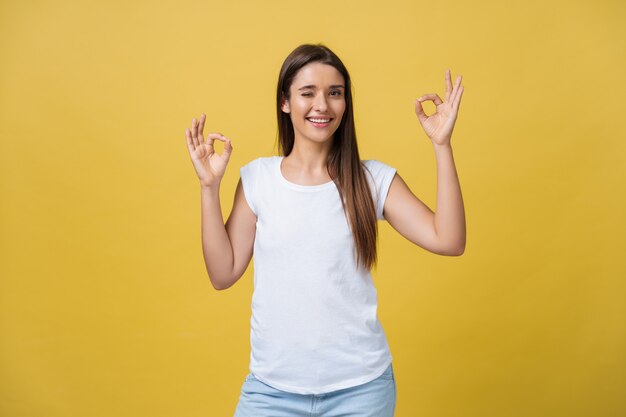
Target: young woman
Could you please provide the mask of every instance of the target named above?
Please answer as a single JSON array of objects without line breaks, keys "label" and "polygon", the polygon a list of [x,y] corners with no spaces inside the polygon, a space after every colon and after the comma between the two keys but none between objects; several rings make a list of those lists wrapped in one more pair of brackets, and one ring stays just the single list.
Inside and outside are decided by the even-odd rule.
[{"label": "young woman", "polygon": [[[228,289],[244,274],[254,253],[254,293],[252,299],[250,372],[244,380],[235,417],[288,416],[394,416],[396,389],[389,346],[377,315],[377,296],[370,270],[376,265],[377,220],[385,220],[406,239],[435,254],[458,256],[465,251],[465,220],[463,203],[450,142],[463,91],[460,75],[453,86],[447,70],[445,101],[436,94],[427,94],[415,100],[415,112],[434,148],[437,164],[437,210],[435,214],[412,193],[395,169],[377,160],[360,161],[355,132],[350,77],[341,60],[323,44],[297,46],[284,62],[280,72],[277,91],[278,138],[281,156],[259,157],[241,168],[231,214],[224,225],[219,200],[219,187],[232,152],[232,141],[220,133],[208,133],[205,141],[203,131],[206,118],[204,114],[185,131],[189,152],[201,186],[203,255],[210,280],[217,290]],[[421,102],[432,100],[438,109],[431,116],[424,113]],[[218,156],[212,145],[216,139],[225,142],[224,153]]]}]

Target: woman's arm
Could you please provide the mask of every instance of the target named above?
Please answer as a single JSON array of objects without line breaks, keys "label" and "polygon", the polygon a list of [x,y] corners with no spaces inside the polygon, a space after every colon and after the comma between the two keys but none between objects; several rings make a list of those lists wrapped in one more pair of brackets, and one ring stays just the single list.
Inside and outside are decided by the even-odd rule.
[{"label": "woman's arm", "polygon": [[[460,85],[462,77],[458,77],[453,88],[449,69],[446,73],[446,91],[445,102],[436,94],[426,94],[415,101],[415,111],[424,130],[433,143],[437,164],[437,211],[434,213],[414,195],[400,176],[396,174],[390,187],[384,206],[383,215],[398,232],[412,242],[434,253],[445,255],[460,255],[465,251],[466,237],[466,230],[464,208],[459,181],[453,157],[452,148],[450,143],[464,87]],[[422,108],[421,101],[432,100],[438,110],[433,115],[427,116]]]},{"label": "woman's arm", "polygon": [[224,224],[219,201],[219,189],[201,187],[202,215],[202,244],[204,261],[209,278],[215,289],[220,290],[227,289],[236,283],[246,270],[252,257],[256,228],[256,216],[252,211],[245,200],[242,184],[240,179],[236,190],[232,210],[227,222]]},{"label": "woman's arm", "polygon": [[466,241],[466,233],[464,207],[458,178],[453,158],[451,146],[434,147],[437,161],[437,209],[435,213],[414,195],[399,174],[395,175],[388,192],[384,207],[383,214],[388,223],[403,236],[413,243],[431,252],[442,255],[457,256],[463,254]]},{"label": "woman's arm", "polygon": [[215,289],[220,290],[230,286],[233,264],[233,253],[231,243],[224,224],[221,209],[219,197],[219,188],[201,187],[201,229],[203,256],[207,273],[211,282]]},{"label": "woman's arm", "polygon": [[[245,201],[240,180],[238,184],[231,214],[225,225],[223,221],[219,197],[219,187],[224,174],[233,148],[230,140],[219,133],[209,133],[205,142],[202,132],[207,115],[202,114],[199,124],[194,117],[191,129],[185,129],[187,144],[192,163],[199,178],[201,191],[201,228],[203,255],[207,272],[214,288],[219,290],[229,288],[239,279],[247,267],[252,256],[256,227],[256,217]],[[225,142],[225,147],[222,156],[216,153],[213,144],[216,139]]]},{"label": "woman's arm", "polygon": [[464,252],[466,243],[466,230],[464,206],[460,186],[459,180],[454,162],[452,149],[449,143],[446,145],[434,145],[437,164],[437,195],[436,212],[434,218],[435,232],[444,246],[452,251],[454,255],[460,255]]}]

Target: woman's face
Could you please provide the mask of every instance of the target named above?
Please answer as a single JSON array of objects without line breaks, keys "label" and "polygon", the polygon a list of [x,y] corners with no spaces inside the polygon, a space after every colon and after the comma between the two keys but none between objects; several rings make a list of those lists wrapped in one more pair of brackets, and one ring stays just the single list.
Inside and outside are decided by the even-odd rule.
[{"label": "woman's face", "polygon": [[290,87],[290,99],[283,102],[281,106],[282,112],[289,113],[292,121],[296,141],[307,140],[322,143],[331,140],[340,123],[346,107],[345,98],[345,81],[340,72],[332,66],[317,62],[313,62],[302,67],[295,76]]}]

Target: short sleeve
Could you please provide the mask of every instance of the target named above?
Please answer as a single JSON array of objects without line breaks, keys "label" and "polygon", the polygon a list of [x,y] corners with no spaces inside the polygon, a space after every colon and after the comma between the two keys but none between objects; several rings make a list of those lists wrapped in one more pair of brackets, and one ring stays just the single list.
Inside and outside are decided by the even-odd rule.
[{"label": "short sleeve", "polygon": [[257,160],[252,161],[240,168],[240,175],[245,198],[250,208],[256,216],[257,214],[257,210],[254,203],[258,166]]},{"label": "short sleeve", "polygon": [[364,163],[366,168],[369,173],[368,178],[372,191],[372,195],[376,208],[376,215],[378,220],[384,220],[383,211],[385,201],[392,181],[397,170],[394,168],[386,164],[376,160],[365,160]]}]

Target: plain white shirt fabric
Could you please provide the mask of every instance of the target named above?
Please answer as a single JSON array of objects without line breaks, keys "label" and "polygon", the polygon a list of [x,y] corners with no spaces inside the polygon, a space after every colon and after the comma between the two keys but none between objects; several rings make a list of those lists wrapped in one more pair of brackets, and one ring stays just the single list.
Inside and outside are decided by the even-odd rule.
[{"label": "plain white shirt fabric", "polygon": [[[321,394],[366,383],[380,376],[391,363],[392,358],[385,334],[377,316],[377,294],[370,271],[356,266],[353,237],[334,182],[310,186],[296,184],[286,180],[281,171],[282,155],[255,159],[239,169],[246,201],[257,217],[253,256],[254,288],[252,299],[250,372],[260,381],[279,390],[301,394]],[[376,160],[365,160],[366,173],[376,208],[377,219],[382,220],[384,202],[396,169]]]}]

